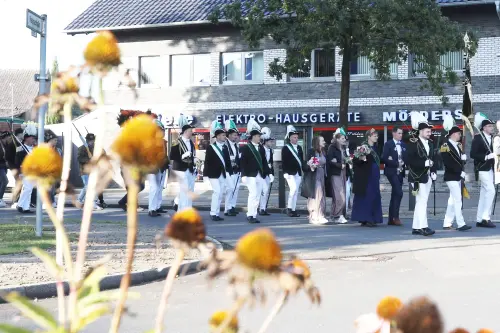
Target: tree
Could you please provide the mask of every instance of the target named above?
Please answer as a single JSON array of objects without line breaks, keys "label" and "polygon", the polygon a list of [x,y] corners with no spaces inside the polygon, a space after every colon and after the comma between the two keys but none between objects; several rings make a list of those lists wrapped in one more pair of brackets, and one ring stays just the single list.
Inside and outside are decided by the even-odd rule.
[{"label": "tree", "polygon": [[[351,67],[351,61],[359,56],[367,56],[376,72],[377,79],[386,80],[390,79],[390,63],[400,64],[411,56],[418,65],[415,73],[425,74],[427,81],[422,88],[429,88],[440,97],[444,105],[448,101],[444,94],[444,84],[457,84],[458,76],[449,68],[444,68],[440,63],[440,56],[450,51],[463,50],[463,38],[465,30],[444,16],[435,0],[245,0],[241,2],[237,0],[229,4],[215,8],[209,19],[216,24],[222,19],[241,29],[243,36],[251,48],[258,48],[264,38],[269,37],[280,47],[287,49],[287,60],[276,58],[270,65],[269,74],[279,80],[283,79],[283,75],[294,73],[308,66],[306,60],[316,48],[328,49],[338,47],[342,56],[340,110],[340,124],[347,128]],[[470,31],[473,42],[472,55],[477,47],[477,40]]]},{"label": "tree", "polygon": [[59,72],[59,67],[57,58],[54,58],[54,59],[50,73],[51,80],[52,80],[57,77],[57,75]]}]

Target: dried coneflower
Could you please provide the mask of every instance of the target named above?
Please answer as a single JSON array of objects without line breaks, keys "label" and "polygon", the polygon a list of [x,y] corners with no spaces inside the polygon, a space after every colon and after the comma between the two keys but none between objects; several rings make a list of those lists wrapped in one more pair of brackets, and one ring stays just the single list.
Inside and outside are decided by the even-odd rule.
[{"label": "dried coneflower", "polygon": [[[227,319],[229,315],[228,312],[224,311],[216,311],[211,317],[209,321],[210,328],[210,332],[216,332],[219,328],[222,323]],[[239,325],[238,320],[236,316],[233,316],[230,320],[228,325],[224,331],[221,333],[237,333],[239,329]]]},{"label": "dried coneflower", "polygon": [[268,273],[278,272],[282,259],[281,247],[280,246],[271,230],[266,228],[261,228],[250,232],[243,236],[237,243],[235,248],[239,262],[248,269]]},{"label": "dried coneflower", "polygon": [[483,328],[481,329],[476,333],[494,333],[494,331],[489,329]]},{"label": "dried coneflower", "polygon": [[121,54],[117,39],[111,31],[102,31],[88,43],[84,51],[84,58],[88,66],[92,68],[94,72],[105,74],[114,67],[121,65]]},{"label": "dried coneflower", "polygon": [[397,328],[403,332],[420,333],[443,333],[443,324],[441,315],[437,305],[426,297],[419,297],[411,301],[403,306],[394,319]]},{"label": "dried coneflower", "polygon": [[47,144],[40,144],[39,146],[35,147],[31,153],[26,156],[21,166],[22,174],[28,178],[37,182],[40,187],[49,188],[60,178],[62,170],[62,158],[56,150]]},{"label": "dried coneflower", "polygon": [[400,310],[402,308],[403,304],[399,298],[391,296],[385,296],[379,303],[377,307],[377,312],[378,316],[386,320],[392,321],[394,318]]},{"label": "dried coneflower", "polygon": [[196,248],[201,244],[205,242],[206,233],[205,226],[201,217],[197,210],[193,208],[187,208],[174,214],[165,229],[165,236],[169,238],[174,246],[177,250],[174,261],[169,270],[166,279],[157,314],[155,328],[155,333],[161,333],[163,329],[163,324],[168,298],[171,292],[174,280],[179,270],[181,264],[184,259],[186,250]]}]

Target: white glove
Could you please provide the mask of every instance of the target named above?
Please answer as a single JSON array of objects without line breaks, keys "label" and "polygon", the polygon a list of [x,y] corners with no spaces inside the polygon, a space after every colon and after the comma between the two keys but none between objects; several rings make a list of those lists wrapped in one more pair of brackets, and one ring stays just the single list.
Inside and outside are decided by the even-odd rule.
[{"label": "white glove", "polygon": [[274,181],[274,175],[270,174],[272,175],[269,175],[270,179],[270,182],[273,183]]},{"label": "white glove", "polygon": [[184,159],[190,157],[192,153],[190,151],[185,153],[181,156],[181,159]]},{"label": "white glove", "polygon": [[466,177],[466,173],[465,172],[461,172],[461,178],[465,179]]},{"label": "white glove", "polygon": [[437,177],[436,173],[431,173],[431,178],[434,182],[437,178]]},{"label": "white glove", "polygon": [[493,153],[491,153],[487,155],[485,159],[486,160],[494,159],[496,155]]},{"label": "white glove", "polygon": [[464,161],[468,160],[467,159],[467,155],[466,154],[462,154],[461,156],[461,160]]},{"label": "white glove", "polygon": [[242,184],[246,184],[247,180],[247,177],[245,176],[241,178],[241,180]]},{"label": "white glove", "polygon": [[288,178],[289,175],[286,173],[284,175],[285,180],[287,178]]},{"label": "white glove", "polygon": [[231,155],[230,158],[231,161],[234,161],[235,160],[235,156],[233,155]]},{"label": "white glove", "polygon": [[425,163],[425,167],[430,167],[431,166],[430,163],[431,161],[430,160],[426,160]]},{"label": "white glove", "polygon": [[227,171],[226,174],[226,179],[229,179],[231,176]]}]

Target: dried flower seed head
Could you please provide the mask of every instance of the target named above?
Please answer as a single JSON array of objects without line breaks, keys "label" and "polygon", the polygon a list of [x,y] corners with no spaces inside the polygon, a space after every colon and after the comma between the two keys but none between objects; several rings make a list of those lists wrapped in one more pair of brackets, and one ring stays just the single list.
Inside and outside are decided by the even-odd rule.
[{"label": "dried flower seed head", "polygon": [[76,77],[69,74],[70,73],[62,72],[58,74],[57,79],[52,82],[51,87],[51,93],[61,94],[74,93],[78,93],[80,89],[79,84],[79,79]]},{"label": "dried flower seed head", "polygon": [[457,328],[453,330],[449,333],[469,333],[469,331],[465,329],[461,328]]},{"label": "dried flower seed head", "polygon": [[146,174],[159,168],[164,164],[166,154],[164,140],[164,134],[149,115],[139,115],[127,121],[124,125],[120,134],[113,144],[112,148],[114,152],[118,154],[123,164],[130,167],[136,168]]},{"label": "dried flower seed head", "polygon": [[392,320],[396,315],[402,307],[403,305],[400,299],[392,296],[385,296],[379,303],[377,307],[377,313],[380,317],[385,319],[388,320]]},{"label": "dried flower seed head", "polygon": [[192,208],[187,208],[178,212],[172,216],[171,221],[166,225],[165,234],[168,238],[181,242],[181,244],[186,244],[190,247],[195,247],[200,243],[205,242],[206,232],[205,227],[201,217],[196,209]]},{"label": "dried flower seed head", "polygon": [[282,255],[280,246],[271,230],[265,228],[261,228],[250,232],[239,239],[235,249],[238,255],[239,261],[245,266],[249,268],[266,272],[274,272],[279,268],[282,259]]},{"label": "dried flower seed head", "polygon": [[84,52],[84,59],[89,66],[100,72],[108,72],[112,67],[116,67],[121,64],[120,56],[121,58],[120,51],[117,40],[111,31],[104,31],[99,33],[96,37],[89,42]]},{"label": "dried flower seed head", "polygon": [[307,264],[303,261],[294,257],[293,259],[282,264],[279,279],[280,286],[287,293],[296,294],[300,289],[304,289],[313,304],[320,304],[321,300],[321,296],[318,289],[314,285],[311,279],[311,272]]},{"label": "dried flower seed head", "polygon": [[403,306],[394,319],[398,329],[404,332],[419,333],[443,333],[443,324],[440,312],[436,304],[431,301],[426,297],[420,297],[411,301],[407,304]]},{"label": "dried flower seed head", "polygon": [[307,264],[303,261],[299,259],[295,258],[291,260],[287,262],[286,262],[282,265],[284,269],[285,270],[295,275],[296,275],[300,276],[303,280],[308,279],[311,277],[311,272]]},{"label": "dried flower seed head", "polygon": [[[210,326],[210,330],[214,333],[221,324],[222,324],[229,314],[225,311],[216,311],[211,317],[209,322]],[[239,326],[238,320],[236,316],[233,316],[227,328],[223,333],[237,333],[239,328],[238,326]]]},{"label": "dried flower seed head", "polygon": [[480,329],[477,333],[494,333],[494,332],[493,330],[482,328],[484,329]]},{"label": "dried flower seed head", "polygon": [[41,185],[45,187],[50,187],[60,178],[62,171],[62,158],[56,150],[47,144],[40,144],[39,146],[35,147],[31,153],[27,155],[23,162],[21,167],[22,173],[27,177],[36,181]]}]

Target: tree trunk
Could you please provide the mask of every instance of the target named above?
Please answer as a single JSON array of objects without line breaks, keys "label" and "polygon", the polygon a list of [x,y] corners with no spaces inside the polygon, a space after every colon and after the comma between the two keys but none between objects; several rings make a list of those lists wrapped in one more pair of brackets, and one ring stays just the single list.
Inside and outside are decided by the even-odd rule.
[{"label": "tree trunk", "polygon": [[350,64],[352,57],[352,45],[350,41],[348,41],[345,46],[343,50],[342,64],[341,75],[341,90],[340,97],[339,120],[340,126],[343,126],[347,132],[348,126],[348,108],[349,104],[350,82]]}]

